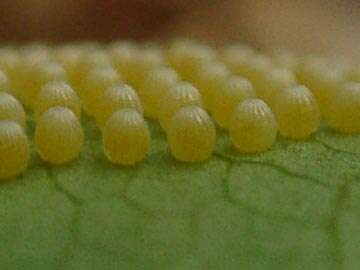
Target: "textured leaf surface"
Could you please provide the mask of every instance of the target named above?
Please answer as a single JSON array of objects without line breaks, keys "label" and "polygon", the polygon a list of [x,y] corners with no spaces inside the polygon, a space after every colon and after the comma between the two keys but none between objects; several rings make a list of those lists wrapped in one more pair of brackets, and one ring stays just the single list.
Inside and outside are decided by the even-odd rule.
[{"label": "textured leaf surface", "polygon": [[91,121],[85,119],[87,142],[79,160],[67,167],[49,167],[34,155],[28,172],[21,179],[2,183],[0,190],[0,269],[97,269],[185,269],[350,269],[360,269],[360,137],[347,137],[330,132],[324,128],[308,141],[299,143],[279,138],[273,150],[260,155],[240,155],[231,148],[226,134],[220,134],[216,152],[208,162],[196,165],[186,165],[174,160],[168,152],[165,138],[157,124],[151,123],[153,140],[150,156],[135,169],[113,167],[106,161],[101,150],[100,135]]}]

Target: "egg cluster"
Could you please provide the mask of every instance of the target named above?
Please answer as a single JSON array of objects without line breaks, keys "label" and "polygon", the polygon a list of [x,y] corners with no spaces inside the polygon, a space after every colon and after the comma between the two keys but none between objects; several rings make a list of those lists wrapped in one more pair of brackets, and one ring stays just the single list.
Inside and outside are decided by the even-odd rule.
[{"label": "egg cluster", "polygon": [[306,139],[316,131],[322,120],[337,131],[349,134],[360,133],[360,70],[358,66],[334,59],[311,55],[301,56],[282,51],[266,55],[242,44],[231,45],[216,49],[189,40],[180,40],[164,45],[152,44],[138,44],[122,41],[104,45],[93,43],[84,43],[56,46],[33,44],[20,47],[0,47],[0,178],[11,178],[24,172],[30,157],[30,144],[26,130],[26,111],[36,123],[33,141],[38,154],[44,161],[55,165],[66,164],[77,158],[86,139],[81,124],[82,113],[93,119],[102,135],[103,152],[109,162],[126,166],[135,165],[144,159],[150,148],[151,136],[146,118],[158,121],[167,137],[170,152],[176,159],[186,162],[200,162],[210,157],[215,147],[217,129],[227,132],[234,147],[241,153],[256,153],[268,150],[274,143],[278,134],[295,140]]}]

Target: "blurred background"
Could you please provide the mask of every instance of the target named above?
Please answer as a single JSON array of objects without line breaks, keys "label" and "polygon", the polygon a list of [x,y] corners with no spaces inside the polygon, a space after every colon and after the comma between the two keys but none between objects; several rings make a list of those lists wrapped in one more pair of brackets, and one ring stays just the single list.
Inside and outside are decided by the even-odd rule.
[{"label": "blurred background", "polygon": [[336,54],[359,60],[360,56],[360,0],[355,0],[0,0],[0,42],[6,43],[43,40],[59,43],[71,41],[86,40],[111,41],[117,39],[154,40],[165,40],[175,37],[192,37],[212,44],[219,45],[235,41],[245,41],[258,48],[268,50],[275,48],[285,48],[297,51]]}]

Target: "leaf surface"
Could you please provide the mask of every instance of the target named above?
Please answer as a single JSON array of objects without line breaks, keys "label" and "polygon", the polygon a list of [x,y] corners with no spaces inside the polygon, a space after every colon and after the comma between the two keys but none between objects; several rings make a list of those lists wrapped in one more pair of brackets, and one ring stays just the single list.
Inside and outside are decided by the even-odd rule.
[{"label": "leaf surface", "polygon": [[151,151],[146,160],[135,168],[115,167],[107,162],[102,153],[100,134],[92,121],[85,120],[86,144],[79,159],[66,167],[49,167],[34,154],[28,172],[18,180],[1,183],[0,192],[0,269],[91,269],[97,270],[126,269],[278,269],[360,269],[360,137],[335,134],[323,127],[315,136],[305,142],[294,142],[280,137],[272,150],[258,155],[242,155],[231,149],[227,135],[220,132],[216,150],[210,160],[201,164],[191,165],[178,162],[171,157],[168,151],[165,137],[156,123],[150,123],[153,137]]}]

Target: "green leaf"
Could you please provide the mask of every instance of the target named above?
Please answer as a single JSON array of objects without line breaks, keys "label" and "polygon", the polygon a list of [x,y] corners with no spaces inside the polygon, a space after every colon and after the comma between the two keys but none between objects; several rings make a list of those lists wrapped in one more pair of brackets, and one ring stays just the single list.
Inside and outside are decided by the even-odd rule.
[{"label": "green leaf", "polygon": [[304,142],[295,142],[280,137],[272,150],[259,155],[241,155],[232,149],[226,134],[220,133],[216,150],[211,159],[201,164],[191,165],[178,162],[171,157],[168,151],[165,137],[157,124],[151,123],[153,140],[150,156],[136,168],[115,167],[107,162],[102,153],[100,135],[92,121],[84,120],[87,141],[80,158],[66,167],[51,167],[45,164],[34,154],[28,172],[18,180],[1,183],[0,192],[0,269],[32,270],[47,269],[91,269],[164,269],[168,270],[233,269],[360,269],[360,137],[335,134],[323,127],[315,136]]}]

